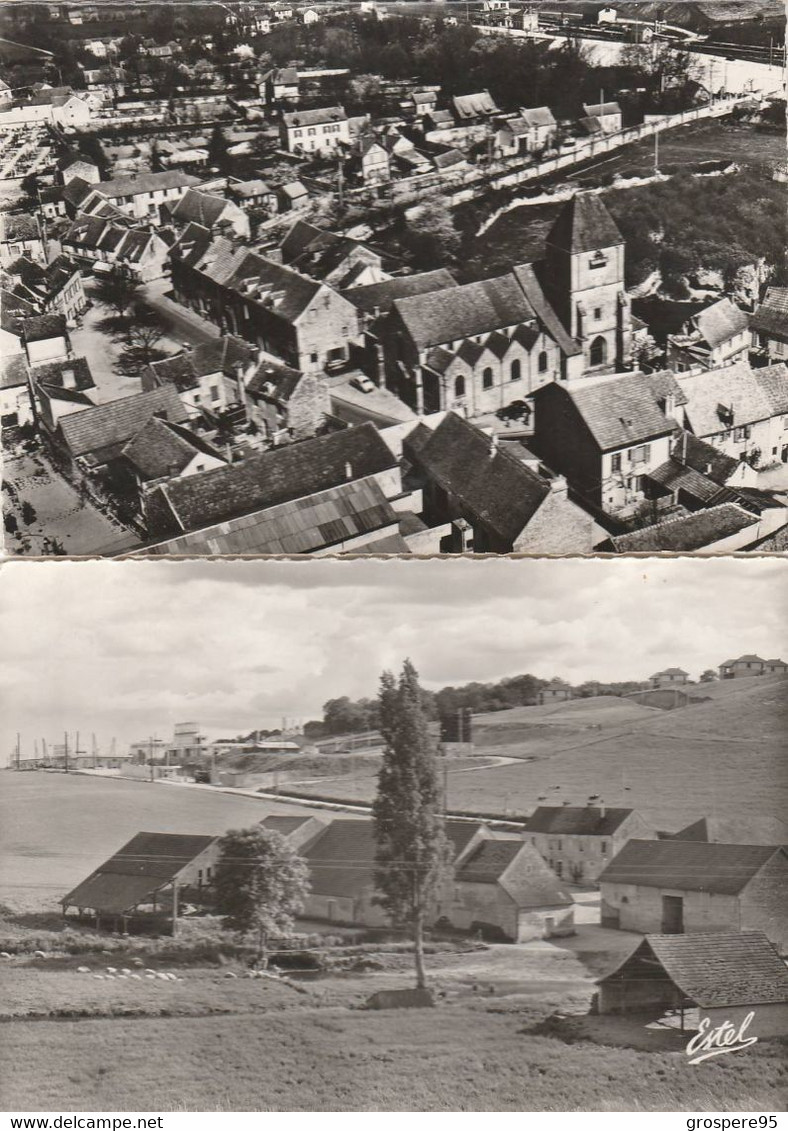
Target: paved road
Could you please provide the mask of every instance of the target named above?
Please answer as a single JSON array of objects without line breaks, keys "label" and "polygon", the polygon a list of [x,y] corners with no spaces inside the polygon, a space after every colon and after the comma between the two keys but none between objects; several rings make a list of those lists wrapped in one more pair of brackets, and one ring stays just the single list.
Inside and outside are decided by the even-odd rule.
[{"label": "paved road", "polygon": [[146,303],[156,311],[167,330],[172,345],[177,347],[184,344],[199,345],[219,337],[221,332],[217,326],[170,299],[164,293],[170,289],[170,282],[166,279],[159,279],[140,288],[141,295]]}]

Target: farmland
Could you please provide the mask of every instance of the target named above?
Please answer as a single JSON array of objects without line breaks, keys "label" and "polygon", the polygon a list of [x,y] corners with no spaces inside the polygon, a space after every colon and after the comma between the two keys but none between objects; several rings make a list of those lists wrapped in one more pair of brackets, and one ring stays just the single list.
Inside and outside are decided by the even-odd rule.
[{"label": "farmland", "polygon": [[[673,831],[711,811],[722,817],[783,817],[786,810],[785,731],[785,679],[758,678],[709,685],[695,690],[709,701],[665,713],[622,700],[581,700],[555,707],[521,707],[475,719],[476,751],[516,758],[517,762],[471,771],[466,769],[448,773],[448,805],[455,810],[524,816],[540,802],[585,804],[589,796],[598,794],[610,805],[633,805],[658,827]],[[376,785],[372,775],[298,787],[298,791],[347,800],[371,800]],[[747,763],[747,774],[742,774],[742,759]]]}]

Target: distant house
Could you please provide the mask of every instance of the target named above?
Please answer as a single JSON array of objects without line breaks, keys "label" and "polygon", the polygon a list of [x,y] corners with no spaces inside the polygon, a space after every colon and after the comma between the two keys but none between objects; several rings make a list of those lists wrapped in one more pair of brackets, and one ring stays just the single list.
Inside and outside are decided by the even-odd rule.
[{"label": "distant house", "polygon": [[294,103],[299,100],[300,94],[299,74],[297,68],[293,67],[271,69],[263,77],[258,87],[261,98],[269,104],[286,103]]},{"label": "distant house", "polygon": [[0,264],[6,266],[23,255],[44,262],[43,240],[37,217],[30,213],[20,213],[2,212],[0,216]]},{"label": "distant house", "polygon": [[622,128],[622,110],[617,102],[602,102],[583,105],[584,114],[588,117],[596,119],[599,123],[602,132],[607,133],[619,132]]},{"label": "distant house", "polygon": [[688,673],[682,669],[673,667],[660,671],[649,677],[649,683],[652,688],[675,687],[682,687],[687,684],[689,678]]},{"label": "distant house", "polygon": [[239,237],[248,239],[250,235],[250,225],[248,217],[241,207],[219,195],[190,188],[174,203],[165,203],[160,207],[161,222],[179,226],[194,223],[211,230],[226,225]]},{"label": "distant house", "polygon": [[279,245],[279,250],[283,264],[301,273],[345,292],[356,287],[377,284],[389,278],[389,274],[384,268],[382,254],[360,241],[347,236],[341,236],[303,220],[296,220],[287,230]]},{"label": "distant house", "polygon": [[309,816],[305,815],[271,814],[259,822],[261,826],[284,837],[293,848],[300,852],[304,846],[325,828],[327,821],[320,815]]},{"label": "distant house", "polygon": [[174,934],[180,902],[202,903],[211,887],[219,853],[217,836],[140,832],[74,889],[60,900],[64,914],[72,907],[81,917],[88,912],[94,919],[97,930],[104,926],[126,933],[128,926],[157,920]]},{"label": "distant house", "polygon": [[101,179],[100,171],[97,166],[80,155],[71,153],[58,162],[59,177],[63,185],[67,185],[71,181],[78,177],[87,184],[98,184]]},{"label": "distant house", "polygon": [[296,180],[282,185],[276,190],[280,211],[298,211],[309,207],[309,192],[302,182]]},{"label": "distant house", "polygon": [[785,843],[788,829],[785,821],[757,814],[751,815],[738,814],[732,817],[725,816],[702,817],[674,834],[673,839],[728,844],[751,844],[773,845]]},{"label": "distant house", "polygon": [[762,931],[682,935],[648,934],[616,969],[599,979],[599,1012],[603,1014],[635,1012],[657,1015],[669,1012],[679,1013],[682,1032],[684,1027],[685,1010],[697,1008],[697,1022],[692,1029],[709,1032],[720,1031],[727,1025],[735,1033],[749,1017],[746,1035],[754,1038],[784,1036],[788,1027],[788,972],[783,961]]},{"label": "distant house", "polygon": [[597,22],[600,24],[611,24],[616,22],[617,18],[617,11],[615,8],[608,6],[604,6],[597,14]]},{"label": "distant house", "polygon": [[610,513],[622,513],[637,506],[646,496],[646,476],[669,458],[675,425],[659,406],[659,393],[644,375],[620,374],[549,383],[535,391],[535,449],[550,467],[566,477],[572,489]]},{"label": "distant house", "polygon": [[522,460],[455,412],[448,412],[433,432],[421,423],[403,440],[403,452],[409,466],[411,481],[422,488],[423,518],[430,528],[449,523],[451,531],[442,547],[447,552],[479,553],[540,552],[589,552],[595,540],[593,520],[568,500],[565,480],[545,478],[527,466]]},{"label": "distant house", "polygon": [[173,204],[185,194],[188,188],[198,185],[199,179],[178,169],[155,173],[143,173],[115,178],[100,183],[100,193],[108,201],[132,218],[158,221],[160,206],[166,203]]},{"label": "distant house", "polygon": [[77,259],[91,265],[99,264],[118,265],[124,268],[141,282],[147,282],[160,277],[164,274],[169,250],[168,246],[162,238],[153,231],[133,227],[125,221],[120,222],[100,216],[80,213],[61,237],[61,244],[66,251]]},{"label": "distant house", "polygon": [[784,898],[788,866],[786,849],[776,846],[707,843],[702,841],[632,839],[622,848],[599,877],[602,901],[602,925],[644,933],[683,934],[735,931],[761,931],[780,950],[788,943],[788,912]]},{"label": "distant house", "polygon": [[679,422],[690,431],[732,457],[764,467],[781,462],[788,463],[788,366],[781,362],[760,368],[752,368],[745,359],[718,368],[693,375],[678,375],[677,380],[686,402],[681,409]]},{"label": "distant house", "polygon": [[667,335],[667,363],[673,369],[679,372],[695,369],[699,366],[705,369],[714,369],[736,360],[746,360],[751,344],[751,336],[748,316],[727,297],[715,302],[693,316],[681,334]]},{"label": "distant house", "polygon": [[170,386],[175,389],[192,417],[197,417],[206,409],[212,414],[221,413],[230,406],[243,403],[243,375],[247,368],[253,366],[256,355],[255,347],[233,335],[227,335],[152,363],[141,374],[143,391]]},{"label": "distant house", "polygon": [[519,117],[508,119],[501,123],[496,136],[496,146],[503,155],[539,152],[552,146],[557,130],[557,123],[549,107],[536,107],[538,108],[521,109]]},{"label": "distant house", "polygon": [[433,111],[437,107],[438,92],[434,90],[414,90],[404,102],[416,117],[420,117]]},{"label": "distant house", "polygon": [[397,462],[371,423],[265,452],[219,470],[158,486],[147,496],[145,510],[150,539],[156,543],[146,553],[301,553],[342,552],[398,532],[398,517],[387,501],[401,492],[401,479]]},{"label": "distant house", "polygon": [[339,106],[328,107],[290,112],[282,115],[280,131],[283,147],[290,153],[319,154],[332,154],[344,146],[349,146],[351,140],[347,116],[343,107]]},{"label": "distant house", "polygon": [[500,113],[499,109],[494,100],[486,89],[478,93],[454,96],[451,100],[456,121],[462,124],[481,120],[492,117]]},{"label": "distant house", "polygon": [[768,675],[784,675],[788,674],[788,663],[778,658],[764,660],[764,667],[763,674]]},{"label": "distant house", "polygon": [[227,194],[242,207],[264,209],[273,216],[278,210],[278,203],[276,190],[259,178],[245,181],[233,181],[228,183]]},{"label": "distant house", "polygon": [[352,155],[348,165],[348,172],[366,186],[375,186],[386,182],[391,179],[390,158],[387,149],[372,137],[361,137],[356,152]]},{"label": "distant house", "polygon": [[[609,543],[597,548],[621,553],[688,553],[702,550],[715,553],[732,552],[750,547],[771,530],[762,530],[760,512],[755,508],[746,507],[736,500],[709,506],[705,509],[668,518],[629,532],[611,537]],[[780,509],[778,521],[783,516]]]},{"label": "distant house", "polygon": [[0,356],[0,426],[4,429],[33,424],[34,418],[28,376],[28,368],[25,356],[20,353],[9,356],[3,352]]},{"label": "distant house", "polygon": [[91,408],[96,402],[95,383],[87,361],[84,357],[69,356],[58,360],[45,362],[30,366],[29,378],[37,419],[49,433],[54,432],[60,420],[70,414]]},{"label": "distant house", "polygon": [[595,883],[609,863],[632,836],[644,838],[656,837],[656,833],[634,809],[599,806],[545,806],[537,807],[524,824],[523,838],[534,847],[559,877],[577,883]]},{"label": "distant house", "polygon": [[761,304],[751,316],[749,324],[753,337],[753,344],[757,351],[763,353],[769,361],[788,360],[788,287],[779,287],[773,286],[768,288]]},{"label": "distant house", "polygon": [[565,701],[573,699],[573,694],[571,686],[565,681],[559,678],[555,678],[539,691],[538,698],[540,705],[547,705],[552,703]]},{"label": "distant house", "polygon": [[72,355],[72,347],[65,316],[61,314],[37,314],[23,320],[21,324],[21,338],[29,365],[34,365],[38,363],[61,360]]},{"label": "distant house", "polygon": [[766,661],[754,654],[747,654],[733,660],[729,660],[720,665],[719,671],[720,679],[745,678],[764,674],[764,668]]},{"label": "distant house", "polygon": [[69,325],[88,305],[78,264],[64,255],[60,255],[46,265],[22,256],[7,265],[4,275],[12,293],[33,304],[39,313],[64,314]]},{"label": "distant house", "polygon": [[152,483],[191,476],[225,466],[228,458],[200,436],[179,424],[154,416],[147,421],[122,449],[122,457],[129,469],[140,491]]}]

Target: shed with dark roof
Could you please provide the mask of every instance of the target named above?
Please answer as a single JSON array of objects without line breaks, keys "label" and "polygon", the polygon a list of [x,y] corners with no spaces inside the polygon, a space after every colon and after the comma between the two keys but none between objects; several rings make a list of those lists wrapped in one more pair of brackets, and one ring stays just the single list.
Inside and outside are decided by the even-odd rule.
[{"label": "shed with dark roof", "polygon": [[761,930],[778,948],[788,944],[788,856],[782,847],[756,844],[720,843],[672,839],[648,840],[629,840],[599,877],[602,899],[602,925],[648,933],[685,934],[733,930]]},{"label": "shed with dark roof", "polygon": [[177,916],[179,897],[197,903],[210,885],[218,854],[218,840],[217,836],[150,832],[140,832],[75,888],[60,900],[64,913],[69,908],[92,912],[98,925],[109,919],[113,926],[125,925],[137,914],[158,915],[171,924],[173,933]]},{"label": "shed with dark roof", "polygon": [[[600,1013],[638,1012],[658,1018],[669,1012],[679,1013],[681,1029],[685,1030],[685,1011],[698,1009],[690,1029],[708,1031],[727,1021],[736,1032],[750,1016],[741,1034],[743,1038],[783,1036],[788,1032],[788,969],[762,931],[746,931],[691,935],[647,934],[621,964],[598,980]],[[695,1051],[702,1061],[704,1051],[715,1055],[732,1049],[723,1047],[715,1053],[710,1049]]]},{"label": "shed with dark roof", "polygon": [[187,411],[174,389],[167,387],[108,402],[64,417],[59,421],[55,435],[56,442],[72,460],[80,458],[93,467],[100,466],[120,457],[126,444],[155,416],[177,423],[183,423],[187,418]]}]

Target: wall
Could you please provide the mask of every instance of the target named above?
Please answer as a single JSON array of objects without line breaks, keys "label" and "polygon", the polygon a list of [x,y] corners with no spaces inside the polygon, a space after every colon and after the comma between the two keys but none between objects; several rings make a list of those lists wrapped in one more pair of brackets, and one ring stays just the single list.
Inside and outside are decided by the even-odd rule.
[{"label": "wall", "polygon": [[785,853],[780,853],[767,863],[747,885],[740,897],[742,930],[762,930],[781,954],[788,954],[788,906],[786,902],[786,878],[788,874],[788,860]]},{"label": "wall", "polygon": [[[601,885],[603,916],[607,907],[618,911],[620,929],[645,933],[662,933],[662,895],[682,896],[684,909],[684,933],[738,931],[746,928],[741,920],[738,898],[730,895],[663,888],[637,887],[633,885],[608,884],[603,880]],[[763,928],[750,924],[751,930]],[[623,904],[622,897],[626,895],[628,902]]]},{"label": "wall", "polygon": [[788,1003],[762,1004],[705,1008],[699,1010],[699,1021],[703,1018],[708,1018],[713,1029],[728,1021],[738,1030],[748,1014],[752,1012],[754,1015],[744,1034],[745,1038],[753,1036],[764,1038],[788,1035]]}]

